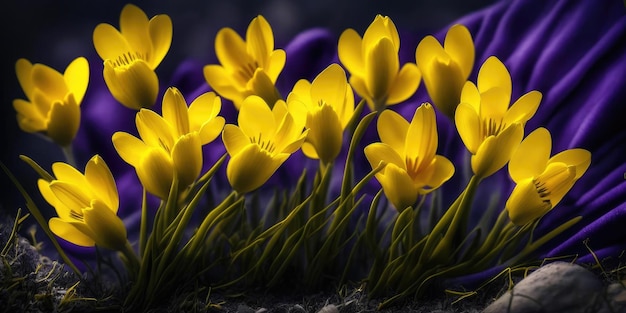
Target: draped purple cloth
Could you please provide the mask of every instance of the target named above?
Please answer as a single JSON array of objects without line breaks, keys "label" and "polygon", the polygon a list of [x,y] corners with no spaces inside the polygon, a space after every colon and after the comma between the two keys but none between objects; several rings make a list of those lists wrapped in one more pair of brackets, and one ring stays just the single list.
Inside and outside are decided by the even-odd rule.
[{"label": "draped purple cloth", "polygon": [[[526,135],[539,126],[549,128],[553,138],[553,154],[569,148],[585,148],[592,152],[592,165],[565,198],[541,220],[535,234],[536,238],[575,216],[583,216],[581,221],[536,252],[538,258],[577,254],[579,262],[592,262],[592,256],[582,242],[588,238],[588,244],[600,258],[616,258],[626,247],[626,127],[626,10],[621,0],[575,1],[514,0],[500,2],[455,21],[468,27],[476,45],[476,61],[470,80],[475,80],[479,66],[492,54],[501,59],[510,71],[513,82],[513,100],[532,89],[542,92],[543,98],[538,111],[526,126]],[[83,102],[83,121],[75,145],[79,165],[96,153],[101,154],[118,180],[121,202],[120,214],[125,220],[131,233],[138,228],[141,189],[133,169],[119,158],[112,146],[110,136],[119,129],[135,134],[134,112],[116,103],[100,80],[95,78]],[[277,84],[284,97],[297,80],[303,78],[311,80],[331,62],[337,62],[336,47],[339,36],[323,29],[313,29],[301,33],[286,46],[287,62]],[[455,176],[441,187],[444,205],[449,204],[461,191],[471,176],[467,152],[450,120],[439,113],[437,117],[440,142],[438,153],[450,158],[456,166]],[[182,63],[167,85],[179,88],[189,103],[200,94],[210,90],[202,74],[202,67],[207,64],[217,64],[217,60],[189,60]],[[473,221],[478,221],[491,196],[498,195],[501,208],[513,187],[505,168],[482,183],[474,204]],[[317,162],[306,158],[299,152],[292,156],[270,180],[269,186],[293,186],[303,167],[314,169]],[[408,102],[390,107],[410,119],[418,104],[430,100],[422,83],[417,92]],[[399,26],[402,38],[401,61],[414,61],[415,46],[425,34],[409,34]],[[225,151],[219,139],[205,147],[205,169]],[[500,271],[500,266],[487,271],[461,278],[452,283],[470,283],[483,280]],[[212,188],[218,195],[230,190],[223,171],[215,177]],[[229,101],[223,100],[222,113],[228,123],[236,123],[236,111]],[[370,170],[369,166],[361,152],[355,162],[357,178]],[[361,146],[377,140],[374,124],[370,126]],[[98,60],[91,59],[93,73],[100,73],[101,68]],[[373,194],[379,186],[373,181],[365,191]],[[441,42],[449,26],[434,34]],[[335,168],[341,170],[343,166],[340,161]]]}]

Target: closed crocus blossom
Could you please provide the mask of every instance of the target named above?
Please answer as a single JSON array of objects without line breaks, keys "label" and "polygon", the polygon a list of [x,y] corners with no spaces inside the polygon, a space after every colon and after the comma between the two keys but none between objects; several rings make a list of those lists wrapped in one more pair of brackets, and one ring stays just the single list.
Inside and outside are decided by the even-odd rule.
[{"label": "closed crocus blossom", "polygon": [[396,104],[405,100],[412,96],[418,87],[421,80],[420,72],[415,63],[406,63],[400,68],[398,53],[400,46],[400,41],[397,29],[390,18],[377,15],[364,34],[363,38],[353,29],[346,29],[340,37],[338,45],[338,56],[340,61],[350,73],[350,83],[357,94],[366,100],[371,110],[382,111],[386,106]]},{"label": "closed crocus blossom", "polygon": [[282,97],[274,85],[286,62],[285,50],[279,49],[274,50],[274,39],[271,27],[265,18],[260,15],[252,20],[247,29],[245,42],[232,28],[223,28],[217,33],[215,41],[215,49],[217,57],[221,65],[205,65],[204,70],[204,76],[209,85],[221,96],[232,101],[239,110],[243,100],[250,95],[256,95],[262,98],[271,106]]},{"label": "closed crocus blossom", "polygon": [[38,185],[40,191],[46,201],[55,208],[58,216],[50,219],[49,226],[52,232],[63,239],[80,246],[90,247],[95,245],[114,250],[123,250],[127,243],[127,232],[124,224],[117,214],[119,203],[118,193],[114,179],[108,167],[100,156],[96,155],[90,159],[86,166],[83,174],[68,164],[60,162],[54,163],[52,167],[54,178],[51,182],[40,178]]},{"label": "closed crocus blossom", "polygon": [[289,108],[295,118],[306,118],[305,126],[309,129],[306,141],[302,144],[302,151],[308,158],[319,159],[324,163],[332,162],[340,152],[343,140],[343,132],[354,112],[354,95],[352,89],[348,84],[344,70],[337,64],[331,64],[314,79],[312,83],[304,79],[297,82],[287,100]]},{"label": "closed crocus blossom", "polygon": [[462,88],[469,76],[474,64],[475,53],[474,46],[470,32],[465,26],[458,24],[454,24],[448,31],[445,37],[443,46],[439,43],[435,37],[429,35],[423,38],[418,45],[416,49],[415,56],[417,65],[422,75],[426,89],[434,105],[446,115],[453,119],[455,110],[459,102]]},{"label": "closed crocus blossom", "polygon": [[212,141],[220,134],[225,122],[223,117],[217,116],[221,107],[221,100],[212,92],[203,94],[194,100],[189,107],[181,93],[176,88],[172,87],[166,91],[163,100],[163,117],[148,109],[141,109],[136,116],[136,124],[140,139],[124,132],[117,132],[113,135],[112,140],[115,148],[123,160],[135,168],[140,181],[147,191],[164,200],[168,197],[171,185],[175,174],[178,181],[178,185],[181,190],[193,183],[200,173],[202,167],[203,159],[201,147]]},{"label": "closed crocus blossom", "polygon": [[243,101],[238,118],[238,126],[230,124],[225,126],[222,136],[225,147],[231,158],[227,166],[226,174],[231,185],[238,193],[246,193],[256,189],[266,182],[286,159],[301,147],[307,135],[308,130],[304,130],[304,119],[294,119],[283,100],[277,101],[272,110],[263,99],[257,96],[250,96]]},{"label": "closed crocus blossom", "polygon": [[543,96],[537,91],[532,91],[525,94],[509,107],[511,96],[511,79],[508,71],[502,62],[497,58],[493,56],[488,58],[480,68],[477,81],[477,86],[470,82],[466,82],[461,93],[461,102],[456,110],[455,119],[457,130],[463,142],[472,155],[471,162],[472,169],[477,176],[483,178],[491,175],[503,167],[509,160],[514,150],[522,140],[524,133],[524,125],[535,113]]},{"label": "closed crocus blossom", "polygon": [[17,112],[18,125],[23,131],[31,133],[43,133],[54,142],[63,147],[69,146],[77,133],[80,123],[80,105],[87,89],[89,78],[89,66],[87,60],[83,57],[79,57],[71,62],[65,70],[63,74],[43,64],[33,64],[25,59],[19,59],[16,64],[16,72],[18,80],[28,100],[18,99],[13,100],[13,107]]},{"label": "closed crocus blossom", "polygon": [[433,107],[427,103],[420,106],[416,111],[411,122],[407,122],[401,115],[389,110],[385,110],[380,114],[377,124],[378,132],[382,142],[370,144],[364,150],[366,156],[373,169],[382,162],[386,163],[382,171],[376,174],[376,178],[380,183],[386,196],[396,209],[401,211],[414,204],[420,194],[425,194],[439,187],[454,175],[454,166],[446,157],[436,154],[438,143],[438,138],[435,113]]},{"label": "closed crocus blossom", "polygon": [[515,151],[509,163],[509,173],[516,185],[506,203],[506,208],[512,222],[517,225],[524,225],[542,216],[557,205],[574,184],[587,170],[591,162],[591,153],[584,149],[568,149],[550,157],[552,145],[551,135],[546,128],[538,128],[526,137]]},{"label": "closed crocus blossom", "polygon": [[149,20],[145,13],[135,5],[128,4],[123,7],[120,17],[120,31],[109,24],[104,23],[98,24],[93,33],[93,42],[97,52],[104,62],[103,75],[107,86],[114,98],[126,107],[137,110],[154,106],[159,90],[159,83],[155,70],[169,50],[172,38],[172,23],[170,17],[166,15],[157,15]]}]

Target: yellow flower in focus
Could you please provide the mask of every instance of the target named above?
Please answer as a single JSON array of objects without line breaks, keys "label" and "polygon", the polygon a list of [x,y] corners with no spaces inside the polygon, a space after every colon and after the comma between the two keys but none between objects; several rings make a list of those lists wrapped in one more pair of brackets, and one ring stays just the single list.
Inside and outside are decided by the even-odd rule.
[{"label": "yellow flower in focus", "polygon": [[417,65],[421,72],[428,93],[435,106],[450,118],[454,117],[455,110],[460,101],[460,97],[462,89],[470,74],[474,64],[475,52],[473,41],[468,29],[464,25],[456,24],[449,29],[444,40],[443,46],[432,36],[426,36],[421,40],[416,49],[415,55]]},{"label": "yellow flower in focus", "polygon": [[40,178],[38,184],[39,190],[46,201],[55,208],[58,216],[50,219],[49,224],[50,230],[58,236],[76,245],[88,247],[95,245],[114,250],[123,250],[127,242],[127,233],[124,223],[117,215],[119,203],[118,193],[114,179],[108,167],[100,156],[96,155],[90,159],[85,168],[84,175],[68,164],[59,162],[53,164],[52,169],[55,179],[49,182]]},{"label": "yellow flower in focus", "polygon": [[436,154],[438,143],[438,138],[434,108],[426,102],[417,109],[410,124],[400,115],[390,110],[385,110],[380,114],[377,124],[378,132],[382,142],[369,144],[364,151],[366,156],[373,169],[383,162],[387,163],[382,171],[376,174],[376,178],[380,183],[386,196],[399,212],[415,203],[419,195],[432,191],[451,178],[454,173],[454,166],[446,157]]},{"label": "yellow flower in focus", "polygon": [[274,85],[286,62],[285,50],[279,49],[274,50],[274,39],[271,27],[265,18],[260,15],[251,21],[247,29],[245,42],[232,28],[223,28],[217,33],[215,41],[215,49],[217,57],[221,65],[208,65],[204,67],[204,76],[209,85],[221,96],[232,101],[238,110],[243,100],[249,95],[256,95],[264,99],[271,107],[281,96]]},{"label": "yellow flower in focus", "polygon": [[341,149],[343,141],[343,132],[354,112],[354,94],[346,79],[346,74],[339,64],[331,64],[314,79],[312,83],[303,79],[297,82],[287,100],[288,107],[294,118],[306,118],[306,126],[309,130],[306,140],[302,146],[302,151],[308,158],[321,159],[323,163],[330,163],[337,157]]},{"label": "yellow flower in focus", "polygon": [[585,173],[591,162],[591,153],[584,149],[569,149],[550,157],[552,143],[549,131],[544,128],[538,128],[526,137],[521,143],[511,158],[509,165],[509,172],[512,179],[517,184],[506,203],[506,208],[512,222],[517,225],[524,225],[542,216],[557,205],[578,179]]},{"label": "yellow flower in focus", "polygon": [[104,23],[98,24],[93,33],[93,42],[97,52],[104,62],[103,75],[107,86],[114,98],[126,107],[136,110],[153,106],[156,100],[159,90],[159,83],[155,70],[167,53],[170,47],[172,38],[172,23],[169,15],[157,15],[149,20],[145,13],[135,5],[128,4],[123,7],[120,17],[120,31],[109,24]]},{"label": "yellow flower in focus", "polygon": [[377,15],[364,34],[363,38],[353,29],[346,29],[340,37],[338,44],[338,55],[341,62],[350,73],[350,83],[357,94],[366,100],[371,110],[382,111],[386,106],[396,104],[405,100],[412,96],[417,89],[421,80],[420,72],[415,63],[406,63],[400,69],[398,53],[400,45],[400,40],[396,27],[390,18]]},{"label": "yellow flower in focus", "polygon": [[12,102],[17,114],[17,119],[19,126],[23,131],[31,133],[43,133],[54,142],[59,145],[65,147],[69,146],[77,133],[80,123],[80,105],[85,94],[89,80],[89,66],[87,60],[83,57],[79,57],[70,63],[63,74],[43,64],[31,64],[27,59],[19,59],[16,63],[16,72],[18,80],[28,100],[16,99]]},{"label": "yellow flower in focus", "polygon": [[201,146],[213,141],[220,133],[225,122],[223,117],[217,116],[221,108],[221,99],[212,92],[205,93],[194,100],[189,107],[182,95],[175,87],[169,87],[164,96],[162,108],[164,113],[162,117],[148,109],[141,109],[136,116],[136,124],[140,139],[124,132],[117,132],[111,137],[115,148],[123,160],[134,167],[141,182],[147,191],[164,200],[168,197],[171,185],[175,174],[178,180],[179,189],[184,189],[195,181],[201,171],[203,160]]},{"label": "yellow flower in focus", "polygon": [[466,82],[462,90],[460,103],[456,110],[455,121],[458,132],[465,145],[472,155],[471,162],[472,169],[476,175],[484,178],[491,175],[504,166],[509,160],[514,150],[522,140],[524,133],[524,125],[535,113],[543,96],[537,91],[532,91],[525,94],[509,107],[512,86],[509,72],[500,60],[493,56],[488,58],[479,70],[477,86],[470,82]]},{"label": "yellow flower in focus", "polygon": [[304,119],[294,119],[288,109],[284,101],[280,100],[275,103],[274,107],[270,109],[267,103],[261,98],[257,96],[250,96],[242,102],[238,118],[238,126],[229,124],[224,127],[222,138],[226,149],[231,158],[227,166],[227,177],[233,189],[240,193],[246,193],[258,188],[269,179],[282,163],[293,153],[301,147],[307,135],[308,130],[304,130]]}]

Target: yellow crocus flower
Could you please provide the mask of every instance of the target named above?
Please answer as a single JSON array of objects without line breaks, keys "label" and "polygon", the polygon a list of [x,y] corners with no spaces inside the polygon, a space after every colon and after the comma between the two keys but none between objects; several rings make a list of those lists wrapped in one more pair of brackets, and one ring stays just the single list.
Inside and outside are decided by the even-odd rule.
[{"label": "yellow crocus flower", "polygon": [[525,124],[535,113],[543,96],[537,91],[531,91],[525,94],[509,107],[512,86],[509,72],[501,61],[493,55],[487,59],[481,67],[478,75],[477,86],[470,81],[466,82],[462,90],[460,103],[456,110],[455,117],[456,127],[463,142],[472,155],[471,160],[472,169],[477,176],[483,178],[491,175],[504,166],[509,160],[511,155],[523,138]]},{"label": "yellow crocus flower", "polygon": [[304,119],[294,119],[288,109],[285,102],[281,100],[277,101],[272,110],[263,99],[257,96],[249,96],[242,103],[238,117],[238,126],[230,124],[225,126],[222,135],[223,141],[226,149],[231,158],[227,166],[226,174],[231,185],[238,193],[246,193],[258,188],[269,179],[282,163],[293,153],[301,147],[307,135],[308,130],[304,130]]},{"label": "yellow crocus flower", "polygon": [[302,151],[307,157],[320,160],[324,163],[330,163],[337,157],[341,149],[343,141],[343,132],[354,112],[354,95],[351,87],[347,82],[345,71],[337,64],[331,64],[316,77],[312,83],[304,79],[298,81],[289,95],[287,101],[288,106],[294,117],[306,119],[305,125],[309,130],[306,140],[302,146]]},{"label": "yellow crocus flower", "polygon": [[136,116],[136,124],[140,139],[124,132],[117,132],[111,137],[115,148],[123,160],[134,167],[141,182],[147,191],[165,200],[168,196],[174,175],[177,177],[180,190],[193,183],[200,173],[203,161],[201,146],[213,141],[220,133],[225,122],[223,117],[217,116],[221,107],[221,99],[212,92],[205,93],[194,100],[189,107],[181,93],[175,87],[170,87],[165,93],[162,106],[163,112],[163,117],[148,109],[141,109]]},{"label": "yellow crocus flower", "polygon": [[124,223],[117,215],[119,204],[118,193],[114,179],[107,165],[100,156],[96,155],[88,161],[83,174],[68,164],[59,162],[53,164],[52,169],[55,180],[49,181],[39,178],[38,183],[39,190],[46,201],[55,208],[58,216],[50,219],[49,224],[50,230],[58,236],[76,245],[88,247],[95,245],[114,250],[123,250],[127,243],[127,233]]},{"label": "yellow crocus flower", "polygon": [[509,173],[516,185],[506,203],[506,209],[512,222],[517,225],[524,225],[542,216],[557,205],[578,179],[585,173],[591,162],[591,153],[584,149],[568,149],[550,157],[552,145],[552,141],[549,131],[544,128],[538,128],[526,137],[521,143],[512,156],[509,165]]},{"label": "yellow crocus flower", "polygon": [[87,60],[82,56],[72,61],[65,70],[63,74],[43,64],[33,64],[25,59],[19,59],[16,63],[16,72],[18,80],[28,100],[18,99],[13,100],[13,107],[17,112],[18,125],[23,131],[31,133],[43,133],[54,142],[59,145],[65,147],[69,146],[77,133],[80,123],[80,105],[87,89],[89,78],[89,66]]},{"label": "yellow crocus flower", "polygon": [[407,99],[415,93],[421,80],[420,72],[415,63],[406,63],[400,69],[398,53],[400,45],[398,32],[393,22],[389,17],[377,15],[365,32],[363,38],[353,29],[346,29],[340,37],[338,44],[338,56],[340,61],[350,73],[350,83],[357,94],[366,100],[371,110],[382,111],[387,106],[399,103]]},{"label": "yellow crocus flower", "polygon": [[446,157],[436,154],[438,143],[438,138],[434,108],[430,104],[424,103],[416,110],[410,124],[401,115],[389,110],[385,110],[380,114],[377,124],[378,132],[382,142],[369,144],[364,151],[366,156],[372,168],[376,168],[381,162],[386,162],[385,167],[375,176],[381,185],[386,196],[398,211],[402,211],[415,203],[419,195],[427,193],[439,187],[454,175],[454,166]]},{"label": "yellow crocus flower", "polygon": [[417,65],[422,74],[425,86],[429,95],[435,106],[450,118],[454,117],[455,110],[459,102],[462,89],[470,74],[474,64],[475,52],[473,41],[469,31],[465,26],[458,24],[454,24],[448,31],[444,40],[443,46],[431,35],[425,37],[421,40],[416,49],[415,56]]},{"label": "yellow crocus flower", "polygon": [[163,14],[155,16],[149,20],[145,13],[139,8],[132,4],[126,4],[123,9],[120,16],[120,31],[110,24],[102,23],[96,26],[93,33],[93,42],[97,52],[104,62],[103,75],[107,86],[114,98],[126,107],[136,110],[153,106],[157,98],[159,90],[159,83],[155,70],[167,53],[170,47],[172,38],[172,23],[169,16]]},{"label": "yellow crocus flower", "polygon": [[217,34],[215,40],[215,49],[217,57],[221,65],[205,65],[204,70],[204,76],[209,85],[221,96],[232,101],[238,110],[243,100],[249,95],[256,95],[263,98],[271,107],[281,96],[274,85],[286,62],[285,50],[279,49],[274,50],[274,39],[271,27],[265,18],[260,15],[252,20],[247,29],[245,42],[232,28],[222,28]]}]

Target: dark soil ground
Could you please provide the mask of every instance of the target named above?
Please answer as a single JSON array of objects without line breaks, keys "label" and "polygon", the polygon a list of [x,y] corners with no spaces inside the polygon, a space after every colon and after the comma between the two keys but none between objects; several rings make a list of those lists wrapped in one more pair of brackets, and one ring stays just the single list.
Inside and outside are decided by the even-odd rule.
[{"label": "dark soil ground", "polygon": [[[87,277],[82,280],[60,263],[40,254],[38,249],[41,245],[33,242],[13,232],[13,218],[3,218],[0,223],[0,246],[2,250],[0,268],[0,312],[123,312],[121,292],[115,283],[107,283],[93,277]],[[381,300],[371,299],[358,287],[331,288],[326,292],[296,295],[285,292],[266,293],[261,290],[249,291],[235,295],[211,292],[208,288],[199,287],[196,291],[172,295],[171,300],[149,312],[215,312],[266,313],[274,312],[297,313],[313,312],[328,313],[351,312],[434,312],[442,313],[453,312],[479,312],[506,290],[507,285],[504,281],[479,292],[478,294],[456,302],[454,297],[442,295],[420,300],[413,300],[396,304],[388,308],[378,309]]]}]

